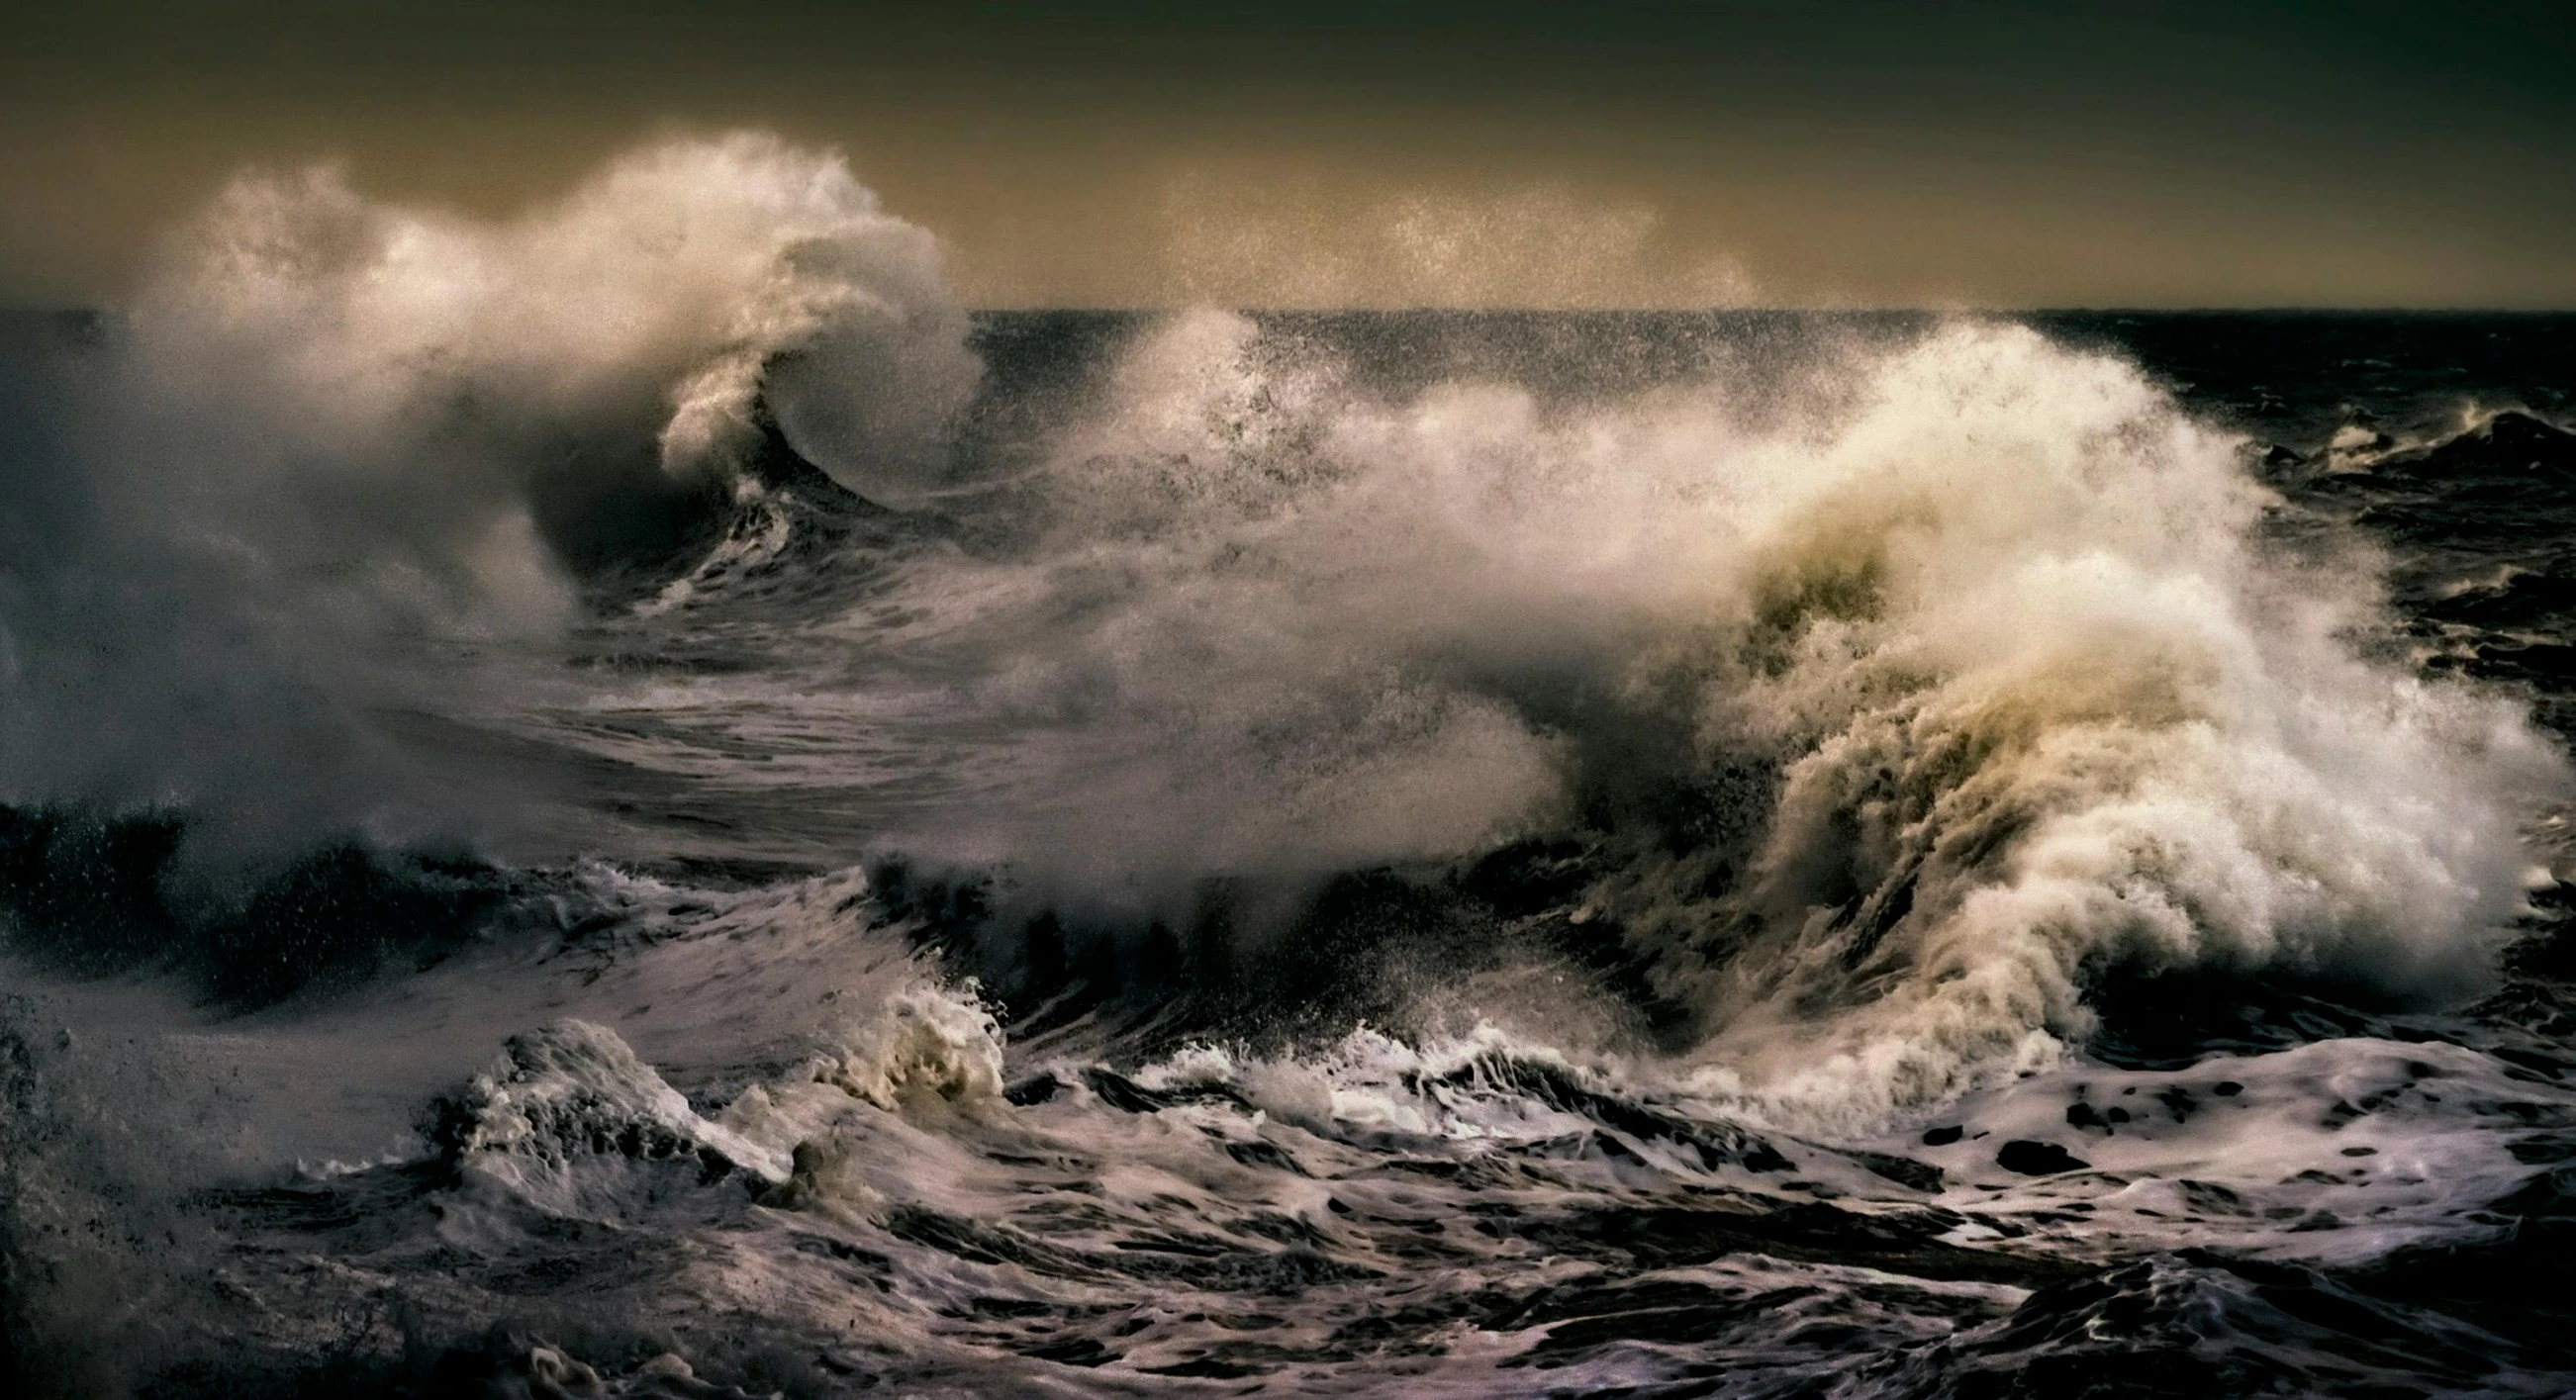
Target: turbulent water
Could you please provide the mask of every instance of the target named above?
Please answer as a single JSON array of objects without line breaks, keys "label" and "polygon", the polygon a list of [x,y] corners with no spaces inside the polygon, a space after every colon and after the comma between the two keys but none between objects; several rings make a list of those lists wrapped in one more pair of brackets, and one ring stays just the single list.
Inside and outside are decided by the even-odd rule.
[{"label": "turbulent water", "polygon": [[974,314],[949,290],[936,245],[827,160],[750,137],[637,152],[550,206],[495,224],[369,202],[328,173],[246,179],[173,243],[161,273],[112,314],[16,317],[0,340],[0,1360],[24,1394],[720,1394],[2559,1395],[2576,1383],[2576,949],[2564,871],[2576,686],[2576,317],[2354,315]]}]

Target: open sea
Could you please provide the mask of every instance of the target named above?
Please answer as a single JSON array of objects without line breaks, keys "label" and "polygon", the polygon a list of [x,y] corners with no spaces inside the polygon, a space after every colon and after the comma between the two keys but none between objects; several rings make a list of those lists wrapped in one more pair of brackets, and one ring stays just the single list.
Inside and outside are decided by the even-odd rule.
[{"label": "open sea", "polygon": [[2319,313],[972,313],[955,304],[925,236],[781,149],[738,142],[639,155],[549,215],[494,229],[403,214],[315,180],[240,187],[131,308],[0,321],[0,1366],[25,1395],[2556,1396],[2576,1388],[2576,920],[2566,739],[2576,721],[2576,316]]}]

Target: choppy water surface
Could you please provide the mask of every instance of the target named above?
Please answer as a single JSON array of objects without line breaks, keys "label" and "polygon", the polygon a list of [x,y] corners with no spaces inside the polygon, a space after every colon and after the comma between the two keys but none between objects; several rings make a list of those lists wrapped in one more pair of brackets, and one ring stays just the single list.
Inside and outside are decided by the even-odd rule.
[{"label": "choppy water surface", "polygon": [[2576,1145],[2576,957],[2562,936],[2576,553],[2576,320],[2557,316],[991,313],[958,308],[930,243],[829,163],[747,139],[642,152],[521,222],[490,227],[371,204],[324,178],[240,186],[116,316],[11,322],[0,429],[0,883],[10,950],[0,1071],[7,1362],[38,1393],[1930,1395],[2559,1394],[2575,1383],[2567,1266]]}]

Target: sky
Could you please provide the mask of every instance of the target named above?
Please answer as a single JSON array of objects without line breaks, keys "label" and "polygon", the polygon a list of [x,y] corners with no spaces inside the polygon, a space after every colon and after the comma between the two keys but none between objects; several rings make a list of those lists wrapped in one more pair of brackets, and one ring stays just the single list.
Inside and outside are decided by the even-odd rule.
[{"label": "sky", "polygon": [[158,242],[242,169],[337,161],[367,193],[495,217],[559,191],[613,153],[658,136],[756,127],[843,153],[892,209],[940,235],[965,296],[977,306],[2325,306],[2576,307],[2576,6],[2555,3],[1985,0],[1950,3],[1291,3],[867,4],[750,0],[727,3],[91,3],[40,6],[6,0],[0,41],[0,304],[110,305],[142,276]]}]

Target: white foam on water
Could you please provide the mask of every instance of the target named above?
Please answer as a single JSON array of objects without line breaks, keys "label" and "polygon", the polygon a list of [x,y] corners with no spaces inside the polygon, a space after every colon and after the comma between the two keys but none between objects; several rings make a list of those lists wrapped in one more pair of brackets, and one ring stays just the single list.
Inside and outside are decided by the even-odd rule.
[{"label": "white foam on water", "polygon": [[1658,963],[1662,990],[1703,1010],[1702,1091],[1819,1132],[1858,1133],[2064,1055],[2090,1032],[2084,983],[2107,966],[2323,975],[2431,1001],[2472,988],[2524,899],[2518,823],[2567,781],[2561,758],[2510,699],[2417,676],[2361,646],[2384,606],[2369,558],[2293,559],[2261,537],[2272,496],[2248,474],[2244,442],[2196,421],[2133,366],[2008,325],[1968,321],[1828,351],[1753,397],[1721,378],[1601,401],[1555,402],[1511,385],[1451,382],[1398,398],[1368,393],[1328,356],[1229,315],[1199,312],[1145,331],[1058,442],[1034,488],[1034,544],[1017,554],[939,556],[905,580],[911,618],[883,640],[952,658],[985,725],[1016,736],[1018,774],[896,840],[965,860],[996,861],[1065,906],[1179,904],[1196,877],[1448,858],[1563,821],[1614,735],[1665,723],[1693,735],[1668,777],[1728,761],[1776,765],[1784,782],[1742,879],[1712,895],[1706,862],[1641,860],[1607,879],[1592,904]]}]

